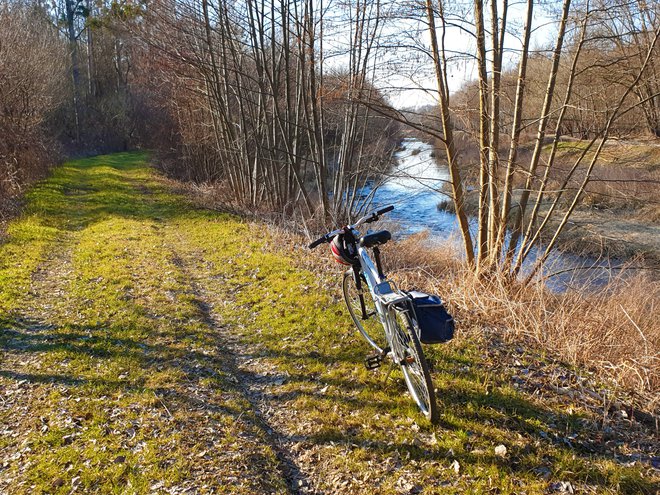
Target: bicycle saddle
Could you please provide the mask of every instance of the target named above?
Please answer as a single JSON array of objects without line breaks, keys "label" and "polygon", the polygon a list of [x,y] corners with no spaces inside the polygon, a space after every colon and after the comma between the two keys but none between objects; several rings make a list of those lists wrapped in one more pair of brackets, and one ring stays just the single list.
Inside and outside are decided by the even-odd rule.
[{"label": "bicycle saddle", "polygon": [[359,243],[360,247],[370,248],[379,245],[384,244],[390,240],[391,240],[391,233],[386,230],[383,230],[368,234],[367,234],[360,238]]}]

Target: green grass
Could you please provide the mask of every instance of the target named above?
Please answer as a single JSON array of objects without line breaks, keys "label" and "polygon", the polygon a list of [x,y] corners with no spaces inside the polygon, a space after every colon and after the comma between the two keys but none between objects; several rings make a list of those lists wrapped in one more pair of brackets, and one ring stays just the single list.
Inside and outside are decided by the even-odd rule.
[{"label": "green grass", "polygon": [[[194,488],[201,493],[287,493],[287,484],[271,433],[240,382],[261,380],[250,372],[280,377],[269,382],[265,395],[280,414],[276,416],[277,435],[297,441],[312,458],[302,469],[318,491],[330,493],[401,493],[418,484],[430,493],[545,493],[551,481],[571,481],[576,487],[591,486],[598,493],[654,493],[654,480],[639,466],[625,467],[608,454],[590,452],[587,414],[577,403],[569,414],[564,405],[534,399],[515,389],[507,373],[498,373],[482,343],[463,339],[430,351],[442,406],[440,426],[426,424],[406,394],[401,375],[369,372],[360,364],[368,349],[359,339],[339,298],[338,277],[313,273],[291,246],[282,246],[274,232],[234,217],[194,208],[146,165],[146,154],[126,153],[68,162],[28,194],[25,214],[9,227],[7,242],[0,247],[0,342],[4,350],[0,370],[0,385],[9,399],[0,406],[0,428],[13,434],[3,434],[0,451],[5,466],[0,473],[0,488],[16,493],[69,493],[73,486],[86,493],[141,493],[178,488]],[[239,375],[224,333],[251,355],[252,366]],[[506,459],[493,454],[498,444],[507,446]],[[450,466],[455,459],[461,465],[458,474]]]}]

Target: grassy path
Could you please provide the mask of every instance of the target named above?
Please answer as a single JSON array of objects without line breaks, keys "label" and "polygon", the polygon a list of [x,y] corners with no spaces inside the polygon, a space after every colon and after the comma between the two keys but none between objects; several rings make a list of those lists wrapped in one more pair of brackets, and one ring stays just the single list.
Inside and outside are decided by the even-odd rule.
[{"label": "grassy path", "polygon": [[[10,226],[8,241],[0,247],[0,493],[175,493],[544,493],[571,488],[582,493],[654,493],[657,488],[657,438],[637,424],[626,424],[630,438],[612,437],[616,424],[605,430],[595,404],[548,393],[534,382],[539,361],[520,350],[513,366],[504,365],[504,346],[462,340],[432,351],[437,385],[444,404],[441,426],[426,425],[404,392],[401,377],[368,372],[360,365],[366,349],[355,334],[340,303],[335,270],[321,276],[305,268],[300,252],[282,240],[282,235],[226,215],[197,209],[145,164],[146,156],[135,152],[69,162],[28,194],[25,214]],[[521,385],[514,379],[525,369],[527,380]],[[504,455],[494,454],[498,445],[507,447]],[[556,372],[574,376],[572,371],[558,367]]]}]

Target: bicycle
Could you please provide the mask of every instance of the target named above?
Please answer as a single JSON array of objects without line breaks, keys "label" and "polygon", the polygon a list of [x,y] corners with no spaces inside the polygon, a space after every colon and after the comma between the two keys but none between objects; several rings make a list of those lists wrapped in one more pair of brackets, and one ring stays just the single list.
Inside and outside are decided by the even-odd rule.
[{"label": "bicycle", "polygon": [[[367,369],[377,369],[387,357],[400,366],[408,389],[414,401],[428,420],[434,424],[438,419],[438,411],[432,378],[420,341],[420,331],[411,295],[398,289],[392,281],[387,280],[382,267],[379,246],[391,240],[390,231],[383,230],[363,235],[356,229],[362,225],[376,221],[384,214],[395,209],[391,205],[366,215],[353,224],[331,231],[308,245],[311,250],[323,243],[330,243],[333,256],[339,263],[351,266],[344,274],[342,285],[344,299],[351,317],[358,331],[376,352],[365,359]],[[369,255],[368,249],[373,249],[375,263]],[[366,284],[370,297],[366,297],[363,289]]]}]

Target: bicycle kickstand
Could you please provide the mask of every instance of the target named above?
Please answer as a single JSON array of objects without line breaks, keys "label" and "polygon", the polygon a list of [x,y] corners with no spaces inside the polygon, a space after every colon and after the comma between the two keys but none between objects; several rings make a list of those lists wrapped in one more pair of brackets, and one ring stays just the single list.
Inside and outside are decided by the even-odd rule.
[{"label": "bicycle kickstand", "polygon": [[390,364],[389,368],[383,380],[383,384],[386,384],[390,376],[396,365],[395,365],[394,361],[391,361]]}]

